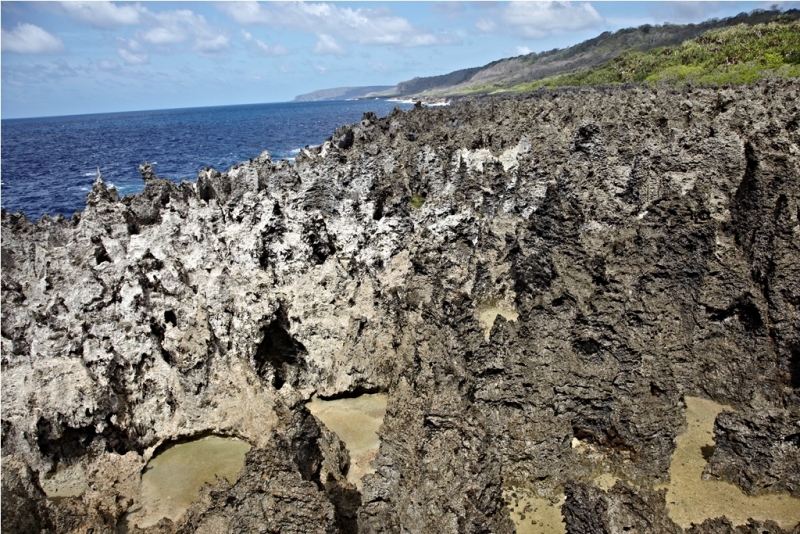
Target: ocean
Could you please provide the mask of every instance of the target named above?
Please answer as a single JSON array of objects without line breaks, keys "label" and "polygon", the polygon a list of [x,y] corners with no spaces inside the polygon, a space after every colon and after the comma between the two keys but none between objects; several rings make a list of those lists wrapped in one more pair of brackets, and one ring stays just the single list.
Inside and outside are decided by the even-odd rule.
[{"label": "ocean", "polygon": [[144,185],[137,168],[141,163],[151,162],[158,176],[178,183],[183,180],[195,181],[198,171],[208,166],[224,171],[235,164],[269,151],[274,161],[293,158],[304,146],[321,144],[339,126],[360,121],[365,111],[373,111],[379,116],[386,116],[396,105],[408,110],[412,105],[381,100],[278,103],[114,113],[41,118],[3,120],[1,138],[2,150],[1,193],[2,207],[11,212],[22,211],[33,221],[45,214],[70,216],[85,207],[85,198],[100,169],[107,184],[115,186],[122,196],[140,192]]}]

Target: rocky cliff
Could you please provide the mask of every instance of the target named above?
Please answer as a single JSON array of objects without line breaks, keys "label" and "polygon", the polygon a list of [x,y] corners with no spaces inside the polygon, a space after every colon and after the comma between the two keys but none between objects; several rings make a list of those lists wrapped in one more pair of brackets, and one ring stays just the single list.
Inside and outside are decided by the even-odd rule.
[{"label": "rocky cliff", "polygon": [[[739,410],[717,420],[718,445],[707,465],[708,475],[730,480],[750,492],[797,492],[800,394],[800,110],[796,81],[722,89],[659,89],[632,87],[535,93],[523,98],[469,100],[446,108],[411,110],[342,127],[322,146],[301,151],[294,165],[264,155],[223,172],[205,168],[194,183],[172,184],[143,165],[144,192],[121,199],[98,178],[81,215],[30,222],[21,214],[2,213],[2,383],[3,527],[23,532],[115,529],[130,505],[130,481],[159,447],[168,441],[210,433],[238,436],[254,444],[237,484],[218,483],[177,524],[165,519],[150,532],[514,532],[501,490],[516,485],[548,497],[565,487],[564,515],[569,532],[682,531],[666,514],[663,490],[676,437],[685,427],[684,396],[709,397]],[[348,468],[341,444],[303,406],[313,394],[328,398],[380,391],[389,394],[380,451],[360,493],[343,479]],[[45,500],[37,478],[64,466],[82,466],[89,483],[83,495],[55,503]],[[590,483],[600,469],[623,479],[608,494]],[[734,532],[723,518],[695,526],[693,532]],[[487,334],[480,319],[501,312]]]}]

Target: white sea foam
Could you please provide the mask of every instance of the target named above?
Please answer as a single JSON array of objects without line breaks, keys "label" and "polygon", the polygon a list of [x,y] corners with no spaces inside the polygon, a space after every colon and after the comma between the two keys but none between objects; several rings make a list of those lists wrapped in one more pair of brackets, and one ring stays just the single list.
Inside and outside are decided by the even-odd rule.
[{"label": "white sea foam", "polygon": [[301,148],[296,148],[298,149],[293,149],[289,152],[292,154],[297,154],[302,150],[304,150]]},{"label": "white sea foam", "polygon": [[[428,107],[432,107],[449,106],[451,101],[445,101],[443,102],[439,101],[435,102],[431,102],[421,101],[422,105]],[[392,102],[406,104],[415,104],[417,101],[410,99],[388,99],[387,102]]]}]

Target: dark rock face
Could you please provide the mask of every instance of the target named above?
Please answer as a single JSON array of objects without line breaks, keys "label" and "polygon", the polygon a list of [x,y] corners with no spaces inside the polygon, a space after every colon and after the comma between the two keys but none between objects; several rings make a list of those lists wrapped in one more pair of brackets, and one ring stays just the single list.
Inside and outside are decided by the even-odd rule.
[{"label": "dark rock face", "polygon": [[780,410],[776,409],[755,413],[751,411],[744,413],[726,413],[719,415],[715,423],[715,450],[706,469],[706,473],[726,479],[737,484],[746,492],[756,494],[764,491],[787,492],[800,497],[800,413],[796,410]]},{"label": "dark rock face", "polygon": [[12,456],[4,456],[2,460],[2,528],[8,532],[17,532],[23,534],[38,534],[43,531],[53,531],[52,509],[45,496],[35,479],[35,475],[27,464]]},{"label": "dark rock face", "polygon": [[562,510],[568,532],[576,534],[608,534],[620,532],[637,532],[682,533],[682,529],[669,518],[666,509],[664,497],[665,490],[655,491],[641,489],[637,491],[619,482],[608,492],[604,492],[598,488],[581,484],[570,484],[565,489],[566,501]]},{"label": "dark rock face", "polygon": [[208,501],[202,512],[197,511],[198,507],[190,511],[187,520],[175,530],[182,533],[204,532],[264,532],[272,534],[301,534],[308,533],[331,534],[339,531],[336,527],[334,507],[311,481],[305,480],[298,471],[291,459],[287,445],[278,441],[273,448],[252,450],[247,456],[245,466],[233,488],[224,483],[209,492]]},{"label": "dark rock face", "polygon": [[[255,520],[288,531],[513,532],[502,497],[503,485],[520,484],[547,495],[563,485],[574,490],[567,506],[577,533],[623,525],[672,533],[660,493],[618,487],[606,497],[581,484],[602,465],[644,487],[666,479],[675,437],[684,426],[684,395],[701,396],[735,406],[742,417],[718,420],[718,439],[731,428],[737,437],[719,445],[708,470],[755,491],[796,491],[797,461],[779,452],[772,439],[792,439],[792,417],[800,406],[800,138],[797,82],[785,81],[722,90],[626,88],[537,93],[518,99],[464,101],[453,107],[400,112],[341,128],[321,147],[301,151],[294,165],[272,162],[267,154],[221,173],[206,168],[195,183],[176,186],[142,168],[145,192],[121,200],[98,179],[82,214],[32,223],[20,214],[2,213],[2,452],[45,475],[60,462],[91,464],[125,457],[142,459],[163,441],[210,432],[240,436],[255,446],[237,485],[215,489],[173,529],[214,528],[214,516],[236,531],[257,531]],[[389,400],[374,474],[365,477],[360,495],[344,483],[341,451],[303,422],[302,403],[315,393],[327,398],[361,391],[386,391]],[[493,302],[518,311],[516,322],[497,316],[487,341],[479,316]],[[106,517],[114,522],[131,497],[121,485],[109,485]],[[97,509],[87,495],[76,500]],[[290,506],[304,510],[290,519]]]},{"label": "dark rock face", "polygon": [[[784,534],[786,531],[773,521],[765,521],[749,520],[748,524],[735,526],[726,518],[708,519],[699,525],[695,524],[685,531],[673,522],[668,516],[664,500],[664,490],[658,491],[643,489],[635,490],[619,481],[610,491],[605,492],[596,487],[580,484],[569,484],[565,491],[567,499],[562,510],[566,525],[567,532],[571,534],[608,534],[626,532],[652,532],[677,534],[685,532],[689,534]],[[797,528],[791,532],[798,532]]]}]

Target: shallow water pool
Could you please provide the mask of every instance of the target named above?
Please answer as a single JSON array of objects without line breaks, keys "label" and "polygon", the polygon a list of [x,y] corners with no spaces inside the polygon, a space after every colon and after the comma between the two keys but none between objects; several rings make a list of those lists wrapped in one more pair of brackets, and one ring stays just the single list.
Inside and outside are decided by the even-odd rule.
[{"label": "shallow water pool", "polygon": [[151,459],[142,475],[136,504],[126,517],[129,525],[135,524],[142,528],[153,525],[165,517],[176,520],[183,515],[192,503],[199,497],[200,491],[206,483],[214,483],[217,478],[224,478],[233,484],[244,464],[245,454],[252,448],[247,442],[234,438],[215,436],[209,436],[195,440],[170,446],[156,455]]},{"label": "shallow water pool", "polygon": [[344,442],[350,455],[350,468],[346,478],[360,490],[362,476],[375,471],[370,465],[377,455],[380,442],[377,432],[383,421],[386,412],[387,394],[366,394],[358,397],[332,400],[328,401],[314,398],[307,403],[307,408]]}]

